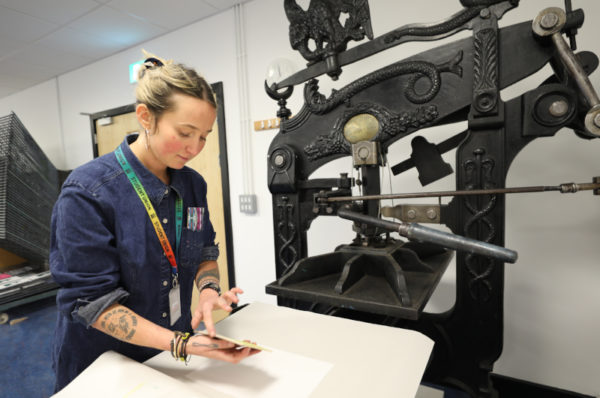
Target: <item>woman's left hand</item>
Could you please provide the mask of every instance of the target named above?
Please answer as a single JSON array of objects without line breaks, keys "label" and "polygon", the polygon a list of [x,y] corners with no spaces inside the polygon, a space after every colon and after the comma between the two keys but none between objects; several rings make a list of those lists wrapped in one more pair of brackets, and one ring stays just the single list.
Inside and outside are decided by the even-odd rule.
[{"label": "woman's left hand", "polygon": [[191,325],[194,330],[198,327],[201,321],[203,321],[205,325],[207,333],[213,338],[216,334],[214,323],[212,317],[212,311],[218,309],[222,309],[228,312],[232,311],[231,303],[239,303],[238,294],[243,294],[243,290],[239,288],[235,287],[219,296],[215,290],[208,288],[203,289],[200,293],[199,303],[192,317]]}]

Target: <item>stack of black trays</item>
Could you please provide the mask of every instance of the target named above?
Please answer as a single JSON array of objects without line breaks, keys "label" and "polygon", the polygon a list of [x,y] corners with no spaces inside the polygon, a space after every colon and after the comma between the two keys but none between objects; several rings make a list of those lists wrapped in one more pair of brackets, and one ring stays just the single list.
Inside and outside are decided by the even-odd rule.
[{"label": "stack of black trays", "polygon": [[[53,283],[48,271],[49,244],[50,238],[50,220],[53,206],[58,196],[60,188],[61,172],[54,167],[15,114],[0,117],[0,247],[25,259],[25,263],[12,272],[6,272],[0,280],[0,305],[29,296],[56,289],[57,285]],[[11,284],[7,274],[21,275],[22,279],[16,278]],[[24,283],[18,283],[20,279]]]}]

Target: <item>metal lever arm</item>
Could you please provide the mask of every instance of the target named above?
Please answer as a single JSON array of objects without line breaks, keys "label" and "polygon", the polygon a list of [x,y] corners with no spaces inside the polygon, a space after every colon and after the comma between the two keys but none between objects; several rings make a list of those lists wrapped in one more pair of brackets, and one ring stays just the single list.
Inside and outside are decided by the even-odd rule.
[{"label": "metal lever arm", "polygon": [[[430,41],[442,39],[465,29],[472,29],[473,19],[481,15],[488,16],[493,13],[499,19],[509,10],[515,7],[518,2],[510,1],[495,1],[493,5],[488,1],[489,6],[480,4],[465,8],[446,19],[437,23],[421,24],[411,24],[403,26],[382,35],[370,41],[356,46],[341,53],[337,54],[336,66],[340,67],[350,64],[406,42],[417,41]],[[276,90],[300,84],[328,72],[329,66],[326,59],[313,64],[278,83],[272,88]]]},{"label": "metal lever arm", "polygon": [[562,9],[555,7],[551,7],[541,11],[533,22],[532,27],[533,31],[537,36],[542,37],[550,36],[560,58],[569,73],[574,79],[581,92],[591,107],[587,113],[584,121],[586,129],[589,133],[596,137],[600,137],[600,99],[582,66],[563,37],[561,32],[566,23],[567,19],[566,13]]},{"label": "metal lever arm", "polygon": [[426,227],[416,223],[399,223],[393,222],[351,211],[344,209],[338,209],[338,215],[342,218],[367,224],[397,232],[402,236],[409,238],[433,243],[448,248],[461,251],[478,254],[498,259],[505,262],[515,263],[519,253],[503,247],[480,241]]}]

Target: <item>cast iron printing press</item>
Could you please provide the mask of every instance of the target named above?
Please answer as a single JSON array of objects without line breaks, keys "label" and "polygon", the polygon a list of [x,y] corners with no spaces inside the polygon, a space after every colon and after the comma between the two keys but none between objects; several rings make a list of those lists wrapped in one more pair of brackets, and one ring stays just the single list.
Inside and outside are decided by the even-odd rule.
[{"label": "cast iron printing press", "polygon": [[[268,151],[268,187],[272,192],[277,280],[266,287],[268,293],[277,295],[280,304],[340,316],[418,330],[435,340],[435,348],[423,380],[455,386],[477,397],[497,396],[489,375],[502,350],[504,262],[515,263],[518,253],[504,247],[505,194],[528,192],[557,191],[565,194],[588,189],[600,195],[600,177],[592,177],[589,182],[562,184],[555,186],[505,187],[509,166],[520,151],[535,138],[552,136],[566,126],[586,140],[600,137],[600,100],[587,76],[597,68],[598,58],[591,52],[572,53],[576,48],[575,36],[585,17],[566,0],[565,10],[553,7],[541,11],[534,20],[500,29],[497,23],[504,13],[518,6],[519,0],[460,0],[463,9],[440,23],[405,25],[374,39],[367,0],[312,0],[305,11],[293,0],[283,1],[289,24],[290,45],[309,62],[306,68],[278,82],[264,85],[269,96],[278,101],[281,126]],[[469,128],[438,144],[418,134],[411,140],[411,157],[390,168],[395,175],[416,167],[423,186],[455,172],[455,191],[381,194],[380,175],[389,148],[394,142],[427,127],[467,120]],[[317,77],[337,80],[344,66],[406,42],[439,40],[469,29],[471,37],[446,44],[375,70],[326,96],[320,93]],[[313,220],[320,216],[340,217],[354,221],[355,239],[329,254],[307,257],[307,232]],[[456,251],[456,305],[443,314],[424,313],[423,309]],[[549,63],[554,71],[540,86],[505,102],[500,98],[500,90],[531,75]],[[314,171],[331,161],[349,155],[358,177],[349,177],[346,173],[330,178],[309,178]],[[292,117],[285,104],[296,85],[304,84],[304,106]],[[380,200],[409,198],[433,197],[438,203],[381,207]],[[455,171],[440,155],[455,148],[456,156]],[[420,224],[435,223],[447,225],[452,234]],[[348,50],[347,42],[366,38],[371,39]],[[354,186],[362,189],[361,195],[353,195]],[[441,197],[453,198],[442,205]]]}]

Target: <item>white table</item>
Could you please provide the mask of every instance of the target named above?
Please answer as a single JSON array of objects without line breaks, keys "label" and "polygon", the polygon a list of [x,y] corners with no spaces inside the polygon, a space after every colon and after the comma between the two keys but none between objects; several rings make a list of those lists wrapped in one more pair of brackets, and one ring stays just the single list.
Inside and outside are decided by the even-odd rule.
[{"label": "white table", "polygon": [[[253,303],[217,324],[217,333],[240,340],[248,339],[262,345],[312,358],[333,364],[331,369],[312,393],[310,398],[355,397],[414,397],[418,388],[433,346],[433,341],[420,333],[414,331],[361,322],[261,303]],[[167,352],[163,352],[145,363],[175,377],[178,372],[184,372]],[[269,352],[257,354],[256,359],[269,361]],[[193,367],[199,358],[193,358],[188,368]],[[193,385],[195,381],[186,379],[186,384]],[[230,377],[235,380],[233,373]]]},{"label": "white table", "polygon": [[[168,352],[164,352],[141,364],[113,352],[105,353],[68,386],[58,394],[56,398],[121,396],[130,398],[169,397],[181,396],[202,398],[261,397],[272,396],[324,398],[381,397],[442,397],[442,392],[419,385],[433,346],[433,341],[418,332],[344,319],[260,303],[252,303],[217,324],[217,333],[239,340],[249,339],[274,350],[247,358],[238,365],[234,365],[201,357],[193,357],[187,366],[174,360]],[[223,386],[241,389],[253,394],[223,389]],[[275,386],[279,388],[277,396],[272,391]]]}]

